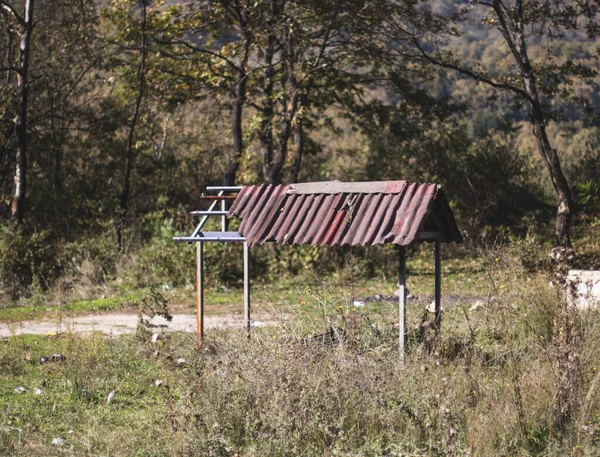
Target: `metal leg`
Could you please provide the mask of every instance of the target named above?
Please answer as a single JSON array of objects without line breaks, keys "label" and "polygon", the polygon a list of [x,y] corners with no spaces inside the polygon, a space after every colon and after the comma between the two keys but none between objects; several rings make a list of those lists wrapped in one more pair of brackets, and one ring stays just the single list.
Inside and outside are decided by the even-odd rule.
[{"label": "metal leg", "polygon": [[244,323],[248,333],[248,338],[250,335],[251,322],[251,318],[250,311],[251,313],[250,296],[250,288],[249,265],[249,247],[247,242],[243,242],[244,248]]},{"label": "metal leg", "polygon": [[[223,232],[227,231],[227,220],[225,215],[224,215],[222,216],[221,217],[221,231]],[[223,200],[221,202],[221,209],[222,211],[226,211],[226,202],[227,201]]]},{"label": "metal leg", "polygon": [[197,246],[197,282],[196,280],[197,292],[196,314],[197,322],[197,345],[199,350],[202,349],[204,330],[204,271],[203,248],[203,243],[198,241]]},{"label": "metal leg", "polygon": [[400,246],[399,253],[399,354],[401,362],[405,360],[406,323],[406,250],[404,246]]},{"label": "metal leg", "polygon": [[440,238],[438,237],[435,242],[435,323],[436,333],[439,333],[441,324],[441,255],[440,257],[441,245]]}]

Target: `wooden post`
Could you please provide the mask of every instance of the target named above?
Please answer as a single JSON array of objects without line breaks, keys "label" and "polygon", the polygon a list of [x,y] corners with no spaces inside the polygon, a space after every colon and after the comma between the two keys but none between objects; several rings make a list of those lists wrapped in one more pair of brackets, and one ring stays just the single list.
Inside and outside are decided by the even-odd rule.
[{"label": "wooden post", "polygon": [[196,280],[197,291],[196,316],[197,320],[197,345],[199,350],[202,349],[204,329],[204,273],[203,269],[204,265],[203,254],[203,242],[197,242],[197,282]]},{"label": "wooden post", "polygon": [[435,242],[435,324],[436,334],[439,333],[441,324],[441,255],[441,241],[439,235]]},{"label": "wooden post", "polygon": [[247,242],[243,242],[244,250],[244,324],[248,333],[248,337],[250,337],[251,321],[250,288],[249,263],[249,246]]},{"label": "wooden post", "polygon": [[402,362],[405,360],[405,347],[404,349],[406,338],[406,250],[404,246],[400,246],[399,253],[399,355]]}]

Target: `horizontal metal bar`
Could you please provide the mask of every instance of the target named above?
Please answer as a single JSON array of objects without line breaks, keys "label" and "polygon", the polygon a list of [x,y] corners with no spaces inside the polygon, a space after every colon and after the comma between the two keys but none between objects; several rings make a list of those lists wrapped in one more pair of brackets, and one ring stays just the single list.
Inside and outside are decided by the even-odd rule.
[{"label": "horizontal metal bar", "polygon": [[[195,237],[199,233],[206,222],[208,218],[208,216],[204,216],[200,221],[192,234],[192,237]],[[208,210],[208,211],[212,211],[216,206],[218,202],[218,201],[214,200],[211,204]],[[218,193],[219,196],[224,195],[222,191]]]},{"label": "horizontal metal bar", "polygon": [[230,237],[243,238],[243,237],[239,232],[235,231],[203,231],[198,234],[198,237]]},{"label": "horizontal metal bar", "polygon": [[242,186],[209,186],[205,189],[208,191],[223,191],[234,192],[238,192],[242,190]]},{"label": "horizontal metal bar", "polygon": [[198,198],[201,200],[234,200],[238,197],[235,195],[202,195]]},{"label": "horizontal metal bar", "polygon": [[191,211],[190,213],[191,215],[202,216],[224,216],[228,214],[228,211],[210,210],[203,210],[201,211]]},{"label": "horizontal metal bar", "polygon": [[[244,237],[238,236],[240,237],[231,237],[224,236],[220,237],[174,237],[172,241],[179,242],[242,242],[246,241]],[[217,233],[223,233],[222,231]]]}]

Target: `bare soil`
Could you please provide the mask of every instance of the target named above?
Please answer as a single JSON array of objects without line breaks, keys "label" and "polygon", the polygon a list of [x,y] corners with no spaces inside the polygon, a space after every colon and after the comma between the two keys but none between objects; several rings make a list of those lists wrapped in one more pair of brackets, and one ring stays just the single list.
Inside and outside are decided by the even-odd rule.
[{"label": "bare soil", "polygon": [[[23,334],[35,334],[42,335],[68,332],[83,333],[96,331],[111,336],[118,336],[123,334],[135,332],[138,324],[138,314],[111,313],[104,314],[85,315],[52,319],[28,320],[12,323],[0,323],[0,338]],[[170,322],[158,316],[150,322],[163,330],[172,330],[192,332],[196,332],[196,317],[192,314],[175,314]],[[205,328],[241,328],[243,324],[243,318],[239,316],[205,316]],[[252,324],[254,326],[261,326],[266,324],[261,319],[268,319],[273,317],[255,315]]]}]

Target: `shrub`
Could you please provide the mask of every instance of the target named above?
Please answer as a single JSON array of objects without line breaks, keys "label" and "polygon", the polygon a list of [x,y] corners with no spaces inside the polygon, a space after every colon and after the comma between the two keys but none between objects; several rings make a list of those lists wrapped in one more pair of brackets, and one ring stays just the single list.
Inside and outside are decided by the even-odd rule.
[{"label": "shrub", "polygon": [[0,284],[1,292],[14,299],[23,296],[29,296],[33,291],[47,289],[64,269],[64,264],[59,247],[49,232],[43,231],[36,232],[24,227],[16,227],[12,230],[7,226],[0,226]]}]

